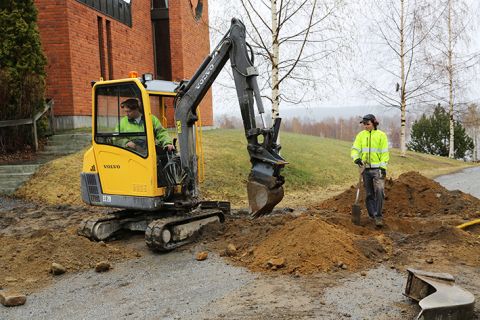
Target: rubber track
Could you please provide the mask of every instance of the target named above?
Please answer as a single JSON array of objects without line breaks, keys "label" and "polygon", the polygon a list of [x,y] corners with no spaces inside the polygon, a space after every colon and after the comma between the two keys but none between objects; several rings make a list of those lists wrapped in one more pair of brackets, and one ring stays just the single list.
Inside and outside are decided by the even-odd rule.
[{"label": "rubber track", "polygon": [[223,211],[217,209],[213,210],[201,210],[208,213],[196,214],[192,214],[175,217],[165,218],[156,220],[150,223],[147,228],[145,232],[145,241],[149,248],[156,251],[163,252],[170,251],[176,248],[191,242],[193,237],[191,237],[181,241],[165,243],[162,238],[162,232],[166,226],[173,226],[177,225],[186,224],[206,218],[214,216],[218,216],[220,221],[223,221]]}]

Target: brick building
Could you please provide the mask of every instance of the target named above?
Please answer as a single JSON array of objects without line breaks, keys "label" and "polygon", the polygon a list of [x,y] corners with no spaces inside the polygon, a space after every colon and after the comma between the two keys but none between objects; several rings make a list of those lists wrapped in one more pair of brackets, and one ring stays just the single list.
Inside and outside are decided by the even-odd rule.
[{"label": "brick building", "polygon": [[[38,25],[43,48],[48,61],[47,70],[47,97],[54,99],[57,128],[64,129],[91,126],[91,80],[106,79],[128,78],[128,72],[134,70],[140,73],[154,73],[157,79],[177,81],[191,77],[209,52],[208,13],[207,0],[34,0],[38,11]],[[200,106],[203,125],[213,125],[212,104],[212,96],[210,91],[205,97]],[[168,125],[173,126],[173,108],[167,108]]]}]

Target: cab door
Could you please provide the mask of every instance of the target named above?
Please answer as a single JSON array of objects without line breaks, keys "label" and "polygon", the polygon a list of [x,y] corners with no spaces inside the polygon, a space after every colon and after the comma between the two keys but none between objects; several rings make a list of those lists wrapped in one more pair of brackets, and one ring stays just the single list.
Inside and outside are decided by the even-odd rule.
[{"label": "cab door", "polygon": [[[156,176],[154,142],[148,97],[140,88],[141,84],[136,78],[128,81],[107,81],[95,84],[93,101],[94,131],[93,148],[103,194],[135,196],[153,196],[156,179],[152,178]],[[143,125],[133,130],[131,128],[127,131],[121,127],[121,122],[129,120],[126,114],[121,107],[121,103],[128,99],[137,99],[140,105]],[[133,141],[143,148],[130,149],[127,145],[127,141]]]}]

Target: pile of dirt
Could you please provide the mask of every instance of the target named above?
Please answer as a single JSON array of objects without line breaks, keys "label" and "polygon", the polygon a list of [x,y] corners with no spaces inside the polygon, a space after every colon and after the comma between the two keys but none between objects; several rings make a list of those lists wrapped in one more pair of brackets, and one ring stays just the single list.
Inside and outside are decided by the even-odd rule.
[{"label": "pile of dirt", "polygon": [[302,216],[272,233],[263,241],[256,246],[250,254],[242,258],[242,262],[248,265],[250,269],[257,271],[268,269],[283,269],[282,272],[291,273],[310,274],[316,272],[330,271],[335,268],[357,270],[367,264],[368,259],[354,245],[358,237],[320,219],[312,216]]},{"label": "pile of dirt", "polygon": [[[246,218],[238,218],[226,221],[224,225],[208,226],[202,231],[204,243],[209,249],[229,257],[235,263],[257,272],[275,272],[287,274],[311,274],[317,272],[326,272],[340,269],[353,271],[365,268],[370,262],[362,242],[363,237],[354,234],[340,226],[331,224],[316,216],[305,214],[299,216],[289,214],[269,216],[254,220]],[[369,245],[381,252],[386,252],[385,248],[374,237]],[[236,250],[232,252],[227,248],[228,244],[233,245]]]},{"label": "pile of dirt", "polygon": [[[395,180],[387,179],[385,186],[384,216],[389,217],[431,217],[441,215],[457,215],[465,219],[469,219],[478,216],[480,212],[480,200],[468,194],[463,193],[459,191],[449,191],[436,182],[423,176],[417,172],[410,171],[401,175]],[[319,204],[313,206],[313,209],[327,209],[336,211],[340,213],[350,214],[356,193],[356,187],[352,186],[351,188],[340,194]],[[360,202],[363,206],[364,200],[363,185],[360,194]]]},{"label": "pile of dirt", "polygon": [[64,205],[50,206],[6,198],[0,198],[0,256],[0,288],[17,289],[27,293],[44,286],[52,280],[53,276],[49,271],[53,262],[58,263],[64,266],[67,272],[73,272],[94,267],[99,261],[115,262],[130,259],[139,255],[135,250],[127,248],[124,243],[111,242],[104,244],[93,242],[76,234],[76,230],[82,220],[92,215],[101,213],[103,209],[96,209],[92,208],[88,210],[84,208]]},{"label": "pile of dirt", "polygon": [[[227,256],[235,263],[255,271],[300,274],[334,271],[340,269],[352,271],[360,270],[376,263],[389,263],[391,267],[401,268],[411,264],[429,264],[443,260],[445,264],[457,264],[478,265],[480,258],[477,235],[454,228],[466,219],[480,218],[480,200],[458,191],[448,191],[436,182],[425,177],[416,172],[409,172],[401,175],[397,180],[388,180],[386,190],[388,197],[385,204],[386,227],[378,230],[367,217],[364,208],[361,226],[352,225],[350,218],[352,201],[356,190],[352,188],[319,204],[314,205],[303,213],[298,213],[268,216],[255,220],[239,218],[228,221],[217,230],[207,229],[205,234],[214,236],[207,237],[205,245],[213,241],[209,248]],[[233,245],[236,250],[227,249],[227,244]]]},{"label": "pile of dirt", "polygon": [[[460,192],[452,192],[415,172],[410,172],[400,176],[397,180],[388,180],[386,191],[388,197],[385,204],[386,226],[378,230],[363,213],[361,226],[352,225],[350,215],[355,189],[352,188],[305,211],[285,210],[252,221],[244,212],[228,217],[225,223],[205,226],[199,238],[204,249],[220,253],[233,263],[257,272],[305,275],[320,272],[348,272],[366,269],[373,264],[386,263],[395,268],[400,268],[412,264],[419,269],[426,263],[431,271],[431,264],[454,265],[463,264],[476,266],[480,264],[479,240],[477,236],[455,228],[458,221],[480,217],[480,200]],[[92,242],[75,234],[75,230],[83,218],[96,213],[94,208],[60,205],[56,206],[34,205],[30,203],[4,202],[0,207],[0,287],[16,288],[27,292],[46,285],[53,277],[49,272],[52,262],[60,263],[70,272],[91,268],[103,260],[114,262],[136,257],[141,255],[122,240],[105,244]]]},{"label": "pile of dirt", "polygon": [[44,286],[51,281],[54,276],[49,272],[53,263],[59,263],[69,272],[74,272],[85,269],[94,268],[96,264],[102,261],[115,262],[133,258],[140,255],[133,250],[126,248],[121,244],[92,242],[85,238],[77,235],[73,227],[66,231],[54,232],[46,230],[39,230],[27,235],[12,236],[8,235],[0,235],[0,258],[0,287],[19,290],[27,293]]}]

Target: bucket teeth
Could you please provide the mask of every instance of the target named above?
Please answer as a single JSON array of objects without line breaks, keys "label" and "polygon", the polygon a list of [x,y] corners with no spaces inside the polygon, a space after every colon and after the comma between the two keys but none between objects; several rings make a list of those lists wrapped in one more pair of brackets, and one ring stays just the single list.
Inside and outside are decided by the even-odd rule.
[{"label": "bucket teeth", "polygon": [[247,190],[250,210],[250,214],[253,218],[257,218],[264,215],[271,213],[274,207],[283,199],[284,195],[284,191],[282,186],[271,188],[260,182],[250,179],[247,184]]}]

